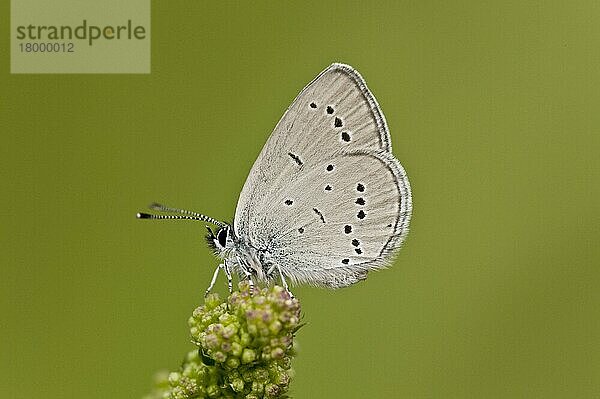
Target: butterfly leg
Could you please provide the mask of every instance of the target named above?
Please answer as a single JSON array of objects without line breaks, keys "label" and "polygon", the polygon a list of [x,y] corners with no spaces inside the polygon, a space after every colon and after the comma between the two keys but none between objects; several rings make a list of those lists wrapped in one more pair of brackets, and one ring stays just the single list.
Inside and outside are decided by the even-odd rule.
[{"label": "butterfly leg", "polygon": [[254,292],[254,284],[252,279],[251,274],[245,267],[242,267],[242,269],[245,275],[248,280],[249,285],[251,294],[255,293]]},{"label": "butterfly leg", "polygon": [[279,273],[281,281],[286,291],[290,296],[293,300],[294,296],[290,290],[282,272],[281,269],[277,263],[276,267]]},{"label": "butterfly leg", "polygon": [[232,277],[231,272],[228,265],[226,261],[224,263],[224,270],[227,277],[228,283],[228,288],[230,295],[232,292]]},{"label": "butterfly leg", "polygon": [[224,268],[224,264],[219,264],[215,270],[210,284],[206,291],[204,297],[208,296],[208,295],[214,286],[215,283],[218,276],[219,270],[222,268]]},{"label": "butterfly leg", "polygon": [[242,261],[239,256],[235,256],[241,269],[245,276],[248,280],[251,296],[254,292],[254,284],[251,275],[246,266]]}]

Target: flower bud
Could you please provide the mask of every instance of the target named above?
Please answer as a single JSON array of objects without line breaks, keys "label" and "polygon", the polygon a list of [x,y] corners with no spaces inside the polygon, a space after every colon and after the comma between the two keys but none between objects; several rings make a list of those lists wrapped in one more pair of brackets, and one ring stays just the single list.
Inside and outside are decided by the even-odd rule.
[{"label": "flower bud", "polygon": [[251,362],[255,360],[256,356],[256,354],[254,350],[250,349],[244,349],[243,353],[242,354],[242,363],[246,364]]}]

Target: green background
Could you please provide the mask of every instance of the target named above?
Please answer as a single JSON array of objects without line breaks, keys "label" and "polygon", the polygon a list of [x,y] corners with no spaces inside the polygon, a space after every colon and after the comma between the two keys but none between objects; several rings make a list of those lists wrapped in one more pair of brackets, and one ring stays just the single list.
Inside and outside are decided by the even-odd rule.
[{"label": "green background", "polygon": [[[0,122],[2,167],[0,393],[1,398],[139,398],[150,390],[154,371],[164,368],[175,369],[190,345],[186,321],[208,283],[216,262],[203,242],[203,223],[137,221],[133,215],[154,199],[231,220],[242,183],[275,123],[300,89],[332,61],[348,62],[363,74],[380,103],[389,122],[395,153],[407,170],[413,188],[414,210],[411,234],[392,269],[372,274],[366,282],[336,292],[306,287],[295,288],[308,323],[298,334],[300,349],[291,393],[294,398],[594,398],[600,396],[599,248],[600,4],[596,1],[562,2],[393,2],[375,5],[364,2],[255,2],[221,4],[188,0],[152,3],[152,73],[148,75],[9,75],[9,2],[1,5]],[[226,291],[223,279],[217,291]]]}]

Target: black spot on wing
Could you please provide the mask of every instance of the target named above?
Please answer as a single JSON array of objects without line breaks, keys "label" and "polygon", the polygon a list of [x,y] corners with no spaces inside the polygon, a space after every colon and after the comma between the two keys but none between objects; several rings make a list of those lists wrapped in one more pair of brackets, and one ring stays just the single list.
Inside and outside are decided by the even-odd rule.
[{"label": "black spot on wing", "polygon": [[288,154],[299,166],[303,165],[303,163],[301,159],[297,155],[290,152],[288,152]]},{"label": "black spot on wing", "polygon": [[322,223],[326,223],[325,219],[323,215],[317,208],[313,208],[313,210],[320,218],[322,222]]}]

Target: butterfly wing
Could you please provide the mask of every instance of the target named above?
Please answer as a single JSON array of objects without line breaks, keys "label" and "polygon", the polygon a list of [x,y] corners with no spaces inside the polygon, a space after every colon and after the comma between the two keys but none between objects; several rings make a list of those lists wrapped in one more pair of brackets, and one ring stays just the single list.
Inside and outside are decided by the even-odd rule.
[{"label": "butterfly wing", "polygon": [[358,73],[347,65],[333,64],[313,80],[297,97],[279,122],[255,163],[240,195],[236,211],[234,224],[236,235],[254,247],[268,250],[273,260],[290,280],[334,287],[349,285],[365,277],[368,270],[384,266],[387,255],[397,248],[408,230],[411,207],[410,187],[402,166],[391,154],[390,138],[383,115],[375,99]]}]

